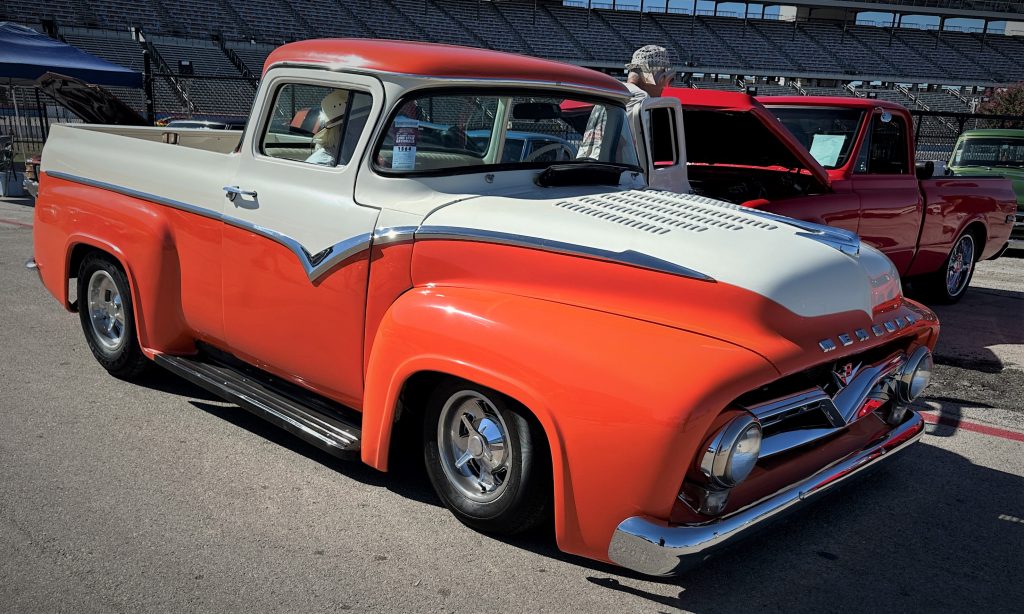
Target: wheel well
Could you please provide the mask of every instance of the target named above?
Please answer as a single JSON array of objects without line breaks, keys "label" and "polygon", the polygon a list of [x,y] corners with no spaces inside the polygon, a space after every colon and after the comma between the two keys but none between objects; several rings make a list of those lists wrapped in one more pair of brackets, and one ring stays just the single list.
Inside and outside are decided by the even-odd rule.
[{"label": "wheel well", "polygon": [[[99,253],[113,258],[113,256],[103,250],[88,244],[80,243],[73,246],[69,259],[67,272],[68,292],[68,303],[72,311],[77,311],[77,279],[78,271],[83,260],[91,253]],[[71,280],[76,280],[72,286]]]},{"label": "wheel well", "polygon": [[975,241],[975,261],[980,260],[987,234],[985,226],[980,222],[975,221],[971,223],[965,228],[964,232],[971,234]]},{"label": "wheel well", "polygon": [[[490,388],[489,386],[447,373],[434,371],[423,371],[412,374],[405,382],[399,395],[389,453],[395,450],[408,450],[405,445],[394,445],[398,442],[409,443],[414,441],[418,445],[420,433],[423,425],[423,417],[432,392],[445,381],[454,379]],[[521,409],[524,416],[544,433],[544,444],[548,446],[549,460],[551,447],[550,434],[539,419],[527,405],[505,392],[491,388]]]}]

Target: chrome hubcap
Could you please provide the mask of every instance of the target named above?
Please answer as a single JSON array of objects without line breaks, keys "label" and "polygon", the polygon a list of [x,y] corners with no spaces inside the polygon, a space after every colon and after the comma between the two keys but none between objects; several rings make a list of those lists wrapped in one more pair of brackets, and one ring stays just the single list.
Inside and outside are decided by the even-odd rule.
[{"label": "chrome hubcap", "polygon": [[504,490],[508,476],[510,458],[506,449],[507,427],[493,404],[485,397],[474,391],[466,390],[453,394],[447,401],[442,409],[438,424],[437,441],[442,467],[450,482],[470,499],[481,502],[494,501]]},{"label": "chrome hubcap", "polygon": [[946,277],[947,291],[951,296],[957,296],[963,291],[969,280],[974,263],[974,241],[970,235],[963,235],[955,245],[951,253]]},{"label": "chrome hubcap", "polygon": [[103,270],[97,270],[89,279],[87,289],[87,307],[92,330],[97,341],[107,350],[115,351],[123,345],[125,338],[125,317],[121,296],[110,274]]}]

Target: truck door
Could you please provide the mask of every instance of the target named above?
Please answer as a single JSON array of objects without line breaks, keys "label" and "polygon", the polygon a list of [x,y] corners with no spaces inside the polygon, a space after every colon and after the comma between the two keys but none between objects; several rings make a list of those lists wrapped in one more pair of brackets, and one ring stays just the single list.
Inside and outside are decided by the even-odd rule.
[{"label": "truck door", "polygon": [[243,144],[236,178],[225,187],[223,243],[223,306],[227,349],[244,360],[351,406],[359,407],[362,388],[362,342],[370,241],[379,210],[355,204],[353,196],[357,165],[384,102],[380,82],[370,77],[307,69],[272,69],[262,83]]},{"label": "truck door", "polygon": [[909,130],[905,119],[900,115],[877,109],[872,116],[869,131],[862,143],[854,164],[853,186],[861,201],[861,214],[859,233],[864,241],[884,252],[893,262],[902,274],[906,272],[914,256],[924,213],[924,203],[914,169]]},{"label": "truck door", "polygon": [[630,119],[636,138],[641,167],[645,169],[649,186],[653,188],[678,193],[690,193],[690,187],[687,177],[685,139],[683,128],[683,118],[680,101],[674,98],[646,98],[641,105],[634,106],[630,111]]}]

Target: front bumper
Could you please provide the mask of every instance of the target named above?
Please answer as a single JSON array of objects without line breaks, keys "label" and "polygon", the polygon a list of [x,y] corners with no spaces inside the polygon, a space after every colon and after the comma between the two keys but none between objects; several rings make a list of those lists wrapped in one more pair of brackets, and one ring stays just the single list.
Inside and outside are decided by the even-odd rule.
[{"label": "front bumper", "polygon": [[917,412],[910,411],[906,419],[879,440],[823,469],[806,479],[728,516],[698,525],[671,525],[661,520],[640,516],[631,517],[620,523],[614,533],[609,548],[609,558],[618,565],[646,574],[660,576],[674,575],[700,564],[713,553],[731,545],[762,527],[769,521],[797,508],[800,503],[830,490],[841,482],[914,443],[923,435],[924,421]]}]

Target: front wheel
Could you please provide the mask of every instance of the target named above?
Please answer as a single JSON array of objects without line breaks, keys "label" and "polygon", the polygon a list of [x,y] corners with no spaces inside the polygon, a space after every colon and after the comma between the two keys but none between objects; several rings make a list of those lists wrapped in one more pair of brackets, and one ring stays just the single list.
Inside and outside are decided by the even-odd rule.
[{"label": "front wheel", "polygon": [[425,416],[423,432],[424,455],[428,474],[434,488],[444,503],[463,523],[482,531],[503,534],[515,534],[537,526],[546,516],[551,491],[548,449],[542,430],[511,400],[495,391],[463,381],[451,380],[437,389],[432,396]]},{"label": "front wheel", "polygon": [[952,304],[958,302],[966,292],[972,278],[977,258],[977,248],[974,236],[966,231],[955,242],[942,268],[931,276],[928,280],[928,293],[935,302],[942,304]]},{"label": "front wheel", "polygon": [[77,303],[81,324],[88,344],[95,358],[112,375],[124,379],[129,379],[139,374],[148,365],[148,361],[142,352],[137,340],[134,312],[128,280],[120,265],[105,254],[94,253],[86,256],[79,267],[77,289]]}]

